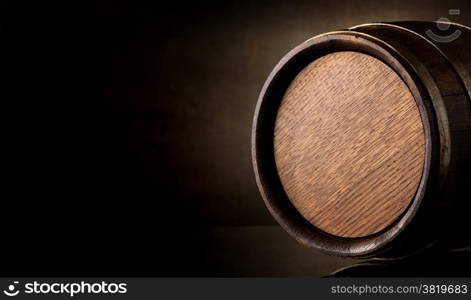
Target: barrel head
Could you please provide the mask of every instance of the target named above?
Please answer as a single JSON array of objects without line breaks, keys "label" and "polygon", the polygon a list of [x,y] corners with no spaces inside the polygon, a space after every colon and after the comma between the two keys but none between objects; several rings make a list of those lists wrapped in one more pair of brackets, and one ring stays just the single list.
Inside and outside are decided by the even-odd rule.
[{"label": "barrel head", "polygon": [[289,199],[301,214],[316,227],[332,235],[343,237],[363,237],[379,232],[395,221],[406,209],[413,199],[419,184],[424,163],[425,147],[424,130],[419,111],[413,96],[404,82],[393,70],[380,60],[366,54],[350,51],[343,51],[329,54],[318,58],[303,69],[290,84],[282,100],[277,116],[274,135],[275,160],[279,176]]}]

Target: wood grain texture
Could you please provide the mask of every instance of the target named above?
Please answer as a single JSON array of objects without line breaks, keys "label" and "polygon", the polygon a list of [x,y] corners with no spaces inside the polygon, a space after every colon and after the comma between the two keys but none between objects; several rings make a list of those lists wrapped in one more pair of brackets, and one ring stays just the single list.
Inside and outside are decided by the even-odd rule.
[{"label": "wood grain texture", "polygon": [[281,103],[275,124],[274,139],[275,162],[281,182],[290,200],[299,212],[316,227],[335,236],[348,237],[363,237],[379,232],[395,221],[406,209],[412,200],[418,187],[424,164],[424,130],[416,103],[407,86],[390,67],[369,55],[348,51],[344,51],[326,55],[316,60],[303,69],[290,85]]}]

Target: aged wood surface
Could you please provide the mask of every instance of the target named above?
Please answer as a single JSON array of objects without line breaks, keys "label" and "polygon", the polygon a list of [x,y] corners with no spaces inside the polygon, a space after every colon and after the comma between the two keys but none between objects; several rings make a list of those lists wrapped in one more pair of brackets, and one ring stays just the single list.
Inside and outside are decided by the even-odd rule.
[{"label": "aged wood surface", "polygon": [[[447,43],[439,43],[430,38],[425,32],[429,29],[437,31],[436,24],[424,22],[399,22],[395,24],[373,24],[356,27],[354,31],[363,32],[378,37],[394,47],[398,51],[406,56],[416,69],[430,93],[439,128],[440,144],[440,179],[437,186],[437,190],[427,197],[427,203],[438,203],[435,208],[436,212],[428,212],[429,219],[426,232],[422,232],[421,236],[428,235],[450,246],[461,247],[468,245],[471,241],[471,235],[459,234],[457,228],[469,227],[468,213],[471,207],[469,184],[471,180],[471,150],[470,146],[471,134],[471,96],[470,83],[471,61],[469,51],[471,44],[471,31],[469,27],[451,23],[450,29],[443,35],[459,30],[461,33],[460,37]],[[438,217],[443,222],[435,222]]]},{"label": "aged wood surface", "polygon": [[382,62],[368,55],[349,51],[344,51],[326,55],[314,61],[303,70],[290,85],[279,108],[275,127],[274,142],[276,166],[283,186],[290,200],[303,216],[316,227],[330,234],[343,237],[363,237],[379,232],[395,221],[406,209],[416,193],[424,166],[424,130],[416,103],[407,86],[393,70]]},{"label": "aged wood surface", "polygon": [[[365,24],[316,36],[299,45],[282,58],[271,73],[261,91],[255,112],[252,136],[252,149],[255,177],[262,196],[270,212],[285,230],[300,243],[334,255],[365,257],[402,257],[415,254],[431,247],[459,248],[470,244],[470,236],[460,229],[469,227],[471,150],[470,64],[471,30],[465,26],[452,23],[447,33],[460,30],[460,38],[447,44],[436,42],[425,34],[426,30],[437,27],[435,22],[410,22]],[[419,145],[410,140],[422,138],[422,152],[412,147]],[[322,64],[314,71],[311,64]],[[421,124],[423,136],[417,135]],[[370,62],[360,59],[363,54]],[[337,54],[336,59],[326,59]],[[413,112],[414,100],[417,111]]]}]

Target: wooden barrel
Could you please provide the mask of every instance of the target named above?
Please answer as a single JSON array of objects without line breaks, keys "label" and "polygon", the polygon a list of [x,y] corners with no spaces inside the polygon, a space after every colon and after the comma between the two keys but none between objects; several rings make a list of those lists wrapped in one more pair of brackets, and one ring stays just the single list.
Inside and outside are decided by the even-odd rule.
[{"label": "wooden barrel", "polygon": [[469,215],[471,207],[470,179],[471,163],[471,28],[459,24],[413,21],[409,22],[363,24],[346,30],[322,34],[306,41],[288,53],[274,68],[263,87],[256,107],[252,135],[252,155],[257,184],[268,209],[285,230],[301,243],[334,255],[392,257],[407,255],[435,245],[454,247],[468,245],[471,239]]}]

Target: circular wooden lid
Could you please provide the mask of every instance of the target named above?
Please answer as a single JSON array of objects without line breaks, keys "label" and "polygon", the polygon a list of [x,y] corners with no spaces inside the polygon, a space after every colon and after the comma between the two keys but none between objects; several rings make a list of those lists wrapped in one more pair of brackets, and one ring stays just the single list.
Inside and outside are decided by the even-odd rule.
[{"label": "circular wooden lid", "polygon": [[407,208],[414,197],[420,181],[425,158],[425,135],[418,107],[408,87],[392,69],[378,59],[362,53],[346,51],[326,55],[314,61],[302,70],[289,86],[280,105],[275,126],[274,141],[275,160],[279,176],[288,197],[298,211],[316,227],[332,235],[351,238],[367,236],[379,232],[395,221]]}]

